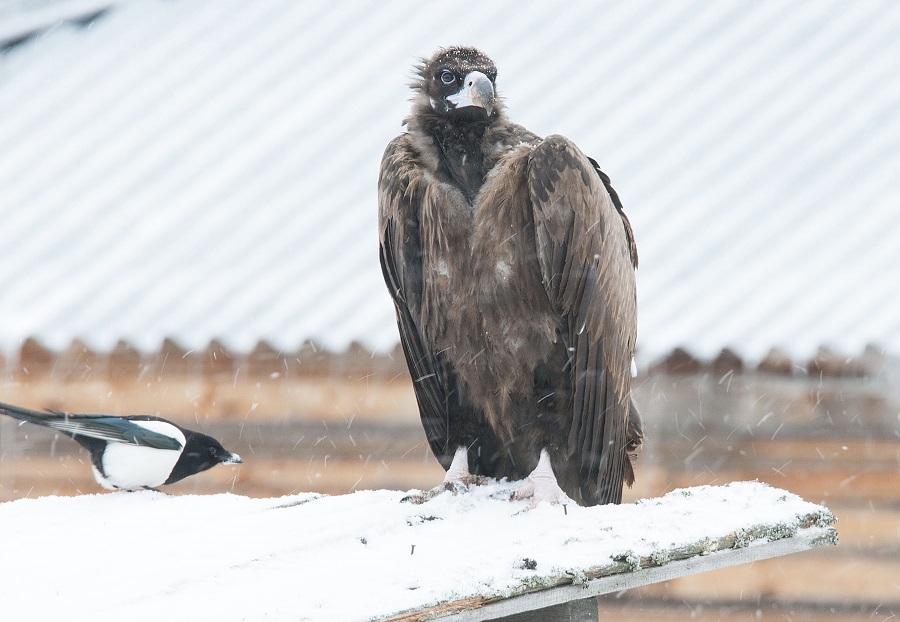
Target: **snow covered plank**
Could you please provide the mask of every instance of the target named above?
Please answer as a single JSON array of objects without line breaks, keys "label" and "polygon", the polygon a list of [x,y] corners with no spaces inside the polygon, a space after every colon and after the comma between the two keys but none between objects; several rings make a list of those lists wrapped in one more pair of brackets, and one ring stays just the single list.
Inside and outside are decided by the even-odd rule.
[{"label": "snow covered plank", "polygon": [[631,504],[586,508],[543,505],[525,512],[526,501],[508,501],[513,484],[501,482],[479,487],[461,495],[443,494],[420,506],[401,502],[404,492],[381,490],[334,496],[304,494],[278,499],[256,499],[227,494],[174,496],[145,492],[22,499],[0,504],[0,600],[6,610],[28,610],[34,619],[64,619],[73,611],[89,612],[93,622],[131,618],[137,610],[145,620],[165,619],[173,611],[212,617],[221,622],[244,619],[345,621],[458,619],[469,620],[493,619],[553,604],[558,597],[585,599],[593,594],[724,565],[835,542],[834,516],[825,508],[755,481],[691,488]]},{"label": "snow covered plank", "polygon": [[[762,541],[752,546],[736,546],[739,538],[727,537],[714,542],[710,541],[698,543],[696,547],[684,547],[674,554],[685,558],[666,562],[660,565],[651,557],[640,559],[640,568],[636,570],[623,561],[585,571],[583,576],[565,574],[558,577],[553,587],[524,590],[521,595],[488,599],[480,597],[441,605],[427,610],[389,618],[390,622],[407,622],[433,620],[452,622],[477,622],[489,620],[519,620],[519,614],[540,610],[554,613],[558,610],[563,617],[570,614],[562,605],[575,603],[601,595],[674,579],[684,576],[804,551],[837,543],[837,531],[833,527],[825,529],[799,529],[796,533],[774,541]],[[554,619],[569,620],[568,616]]]},{"label": "snow covered plank", "polygon": [[[570,568],[546,575],[529,577],[516,587],[494,596],[481,595],[387,618],[385,622],[415,622],[433,620],[460,622],[475,622],[485,620],[531,620],[524,614],[540,610],[546,619],[564,621],[582,619],[584,612],[574,613],[565,606],[604,594],[664,581],[688,575],[804,551],[822,546],[837,544],[836,519],[827,508],[807,504],[794,495],[754,482],[743,482],[721,487],[704,487],[678,490],[660,499],[639,501],[634,505],[677,506],[677,498],[690,499],[697,493],[697,508],[672,513],[671,520],[690,520],[692,514],[712,516],[723,509],[727,514],[739,508],[706,506],[723,489],[743,490],[748,493],[766,491],[770,500],[777,504],[796,500],[807,505],[806,510],[784,518],[750,524],[725,535],[716,537],[716,524],[709,523],[710,534],[696,541],[667,548],[657,548],[647,555],[628,550],[612,555],[607,562],[585,568]],[[727,494],[719,500],[727,506],[732,506]],[[527,567],[538,565],[534,560],[527,560]],[[750,493],[745,501],[752,503],[755,497]]]}]

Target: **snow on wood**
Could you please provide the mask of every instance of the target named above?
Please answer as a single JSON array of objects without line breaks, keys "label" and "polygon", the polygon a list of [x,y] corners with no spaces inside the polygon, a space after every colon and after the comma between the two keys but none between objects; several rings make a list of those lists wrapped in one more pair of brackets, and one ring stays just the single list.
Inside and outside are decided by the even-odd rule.
[{"label": "snow on wood", "polygon": [[547,506],[524,512],[525,502],[507,500],[514,484],[498,482],[461,495],[443,494],[423,505],[402,504],[403,492],[380,490],[333,497],[305,494],[277,499],[256,499],[227,494],[177,497],[148,492],[26,499],[0,504],[0,600],[9,611],[30,611],[32,619],[152,620],[201,614],[221,621],[246,619],[289,620],[474,620],[489,619],[717,567],[837,542],[832,512],[784,491],[754,481],[677,490],[660,498],[622,505],[590,508]]},{"label": "snow on wood", "polygon": [[834,528],[824,530],[799,528],[791,535],[784,535],[773,541],[765,526],[759,526],[760,540],[751,547],[741,544],[741,537],[731,535],[713,540],[708,539],[685,547],[679,547],[671,554],[667,551],[633,560],[619,559],[599,567],[587,569],[582,573],[564,572],[554,579],[550,577],[545,585],[536,588],[525,584],[520,594],[489,598],[479,597],[442,604],[428,609],[389,618],[388,622],[409,622],[439,619],[448,622],[474,622],[484,620],[504,619],[508,616],[552,607],[601,595],[665,581],[692,574],[803,551],[837,542]]}]

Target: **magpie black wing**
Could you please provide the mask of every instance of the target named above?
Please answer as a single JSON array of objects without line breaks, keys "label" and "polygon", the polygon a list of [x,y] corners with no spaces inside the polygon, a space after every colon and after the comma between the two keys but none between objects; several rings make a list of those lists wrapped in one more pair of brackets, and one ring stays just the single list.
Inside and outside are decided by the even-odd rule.
[{"label": "magpie black wing", "polygon": [[[7,404],[0,404],[0,412],[17,419],[57,430],[77,440],[80,436],[99,440],[143,446],[159,449],[176,450],[181,449],[182,445],[178,439],[148,429],[127,418],[101,414],[73,414],[52,410],[42,412]],[[143,418],[148,420],[157,418]]]}]

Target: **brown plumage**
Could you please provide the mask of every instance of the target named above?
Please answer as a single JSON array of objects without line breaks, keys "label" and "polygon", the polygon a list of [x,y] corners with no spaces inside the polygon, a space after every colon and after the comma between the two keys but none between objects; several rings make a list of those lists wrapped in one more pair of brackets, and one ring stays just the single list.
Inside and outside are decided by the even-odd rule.
[{"label": "brown plumage", "polygon": [[566,495],[580,504],[619,503],[623,484],[634,482],[630,455],[642,441],[640,419],[630,397],[631,366],[636,335],[635,244],[631,228],[607,176],[569,140],[560,136],[541,138],[508,120],[495,90],[496,70],[492,61],[474,48],[455,47],[441,50],[417,67],[412,114],[405,121],[408,130],[389,143],[382,161],[379,183],[380,258],[385,279],[395,303],[398,325],[428,442],[451,480],[465,480],[469,473],[529,480],[538,487],[536,500],[564,501]]}]

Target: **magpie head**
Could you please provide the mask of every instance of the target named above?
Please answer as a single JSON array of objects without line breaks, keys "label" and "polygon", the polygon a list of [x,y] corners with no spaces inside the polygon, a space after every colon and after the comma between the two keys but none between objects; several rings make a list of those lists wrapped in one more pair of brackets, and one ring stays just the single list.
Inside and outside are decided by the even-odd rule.
[{"label": "magpie head", "polygon": [[218,464],[243,464],[240,456],[227,450],[215,439],[207,435],[197,432],[189,431],[186,436],[186,443],[181,455],[169,478],[165,483],[170,484],[189,476],[209,469]]},{"label": "magpie head", "polygon": [[206,455],[205,457],[208,464],[204,469],[209,468],[218,464],[242,464],[243,462],[239,455],[228,451],[215,439],[205,435],[200,435],[205,437],[200,445],[197,449],[198,459],[204,458],[204,448]]},{"label": "magpie head", "polygon": [[224,464],[242,464],[243,462],[239,455],[225,450],[220,444],[217,448],[210,446],[209,451],[210,455],[214,457],[217,462]]}]

